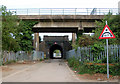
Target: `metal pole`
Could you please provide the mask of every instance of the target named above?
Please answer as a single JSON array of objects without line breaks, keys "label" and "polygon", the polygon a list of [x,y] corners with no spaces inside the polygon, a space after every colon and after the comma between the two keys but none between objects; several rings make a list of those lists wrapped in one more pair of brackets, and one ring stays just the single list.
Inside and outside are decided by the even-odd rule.
[{"label": "metal pole", "polygon": [[40,14],[40,7],[39,9],[39,16]]},{"label": "metal pole", "polygon": [[51,16],[52,14],[52,8],[51,10]]},{"label": "metal pole", "polygon": [[109,62],[108,49],[108,39],[106,39],[107,49],[107,77],[109,80]]},{"label": "metal pole", "polygon": [[[109,62],[108,49],[108,39],[106,39],[107,51],[107,77],[109,80]],[[106,24],[107,26],[107,22],[106,20]]]},{"label": "metal pole", "polygon": [[76,16],[76,12],[77,8],[75,8],[75,14]]},{"label": "metal pole", "polygon": [[88,8],[86,8],[87,10],[87,16],[88,14]]},{"label": "metal pole", "polygon": [[27,16],[28,14],[28,8],[27,10]]}]

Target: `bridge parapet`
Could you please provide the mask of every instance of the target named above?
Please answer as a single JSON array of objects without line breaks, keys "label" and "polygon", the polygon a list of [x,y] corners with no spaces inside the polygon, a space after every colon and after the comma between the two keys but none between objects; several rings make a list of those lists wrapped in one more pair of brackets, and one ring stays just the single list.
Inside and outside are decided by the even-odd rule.
[{"label": "bridge parapet", "polygon": [[12,14],[19,15],[92,15],[90,14],[95,15],[105,15],[109,13],[107,12],[111,12],[113,15],[120,14],[118,12],[119,8],[30,8],[26,9],[7,9],[7,11],[10,11],[14,13]]}]

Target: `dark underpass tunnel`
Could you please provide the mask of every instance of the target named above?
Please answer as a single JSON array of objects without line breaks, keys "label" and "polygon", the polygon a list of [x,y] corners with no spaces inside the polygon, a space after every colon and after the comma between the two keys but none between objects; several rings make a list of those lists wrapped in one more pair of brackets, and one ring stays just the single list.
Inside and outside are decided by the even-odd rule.
[{"label": "dark underpass tunnel", "polygon": [[50,58],[53,59],[62,59],[63,57],[63,50],[61,46],[57,44],[53,45],[50,47]]}]

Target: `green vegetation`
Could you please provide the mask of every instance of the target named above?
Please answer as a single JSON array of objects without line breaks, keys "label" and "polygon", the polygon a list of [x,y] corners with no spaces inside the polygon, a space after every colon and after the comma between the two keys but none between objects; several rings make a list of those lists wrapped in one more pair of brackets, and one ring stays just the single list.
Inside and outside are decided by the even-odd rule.
[{"label": "green vegetation", "polygon": [[24,51],[30,51],[30,53],[33,49],[33,44],[32,46],[33,38],[32,33],[33,35],[32,28],[33,26],[39,22],[36,21],[21,21],[19,25],[20,27],[21,29],[22,27],[21,32],[21,33],[16,36],[20,37],[19,44],[21,46],[21,50]]},{"label": "green vegetation", "polygon": [[118,44],[119,46],[120,42],[120,15],[116,15],[114,16],[110,13],[107,14],[109,15],[105,15],[104,19],[103,19],[100,21],[96,21],[97,27],[96,29],[91,32],[95,33],[95,34],[94,36],[82,35],[78,34],[78,38],[77,38],[75,46],[74,44],[73,47],[77,52],[77,48],[80,47],[92,47],[92,51],[94,55],[94,57],[97,57],[100,52],[104,51],[104,47],[102,46],[106,45],[106,40],[104,39],[99,39],[99,37],[103,29],[106,24],[106,19],[108,23],[107,23],[110,28],[114,34],[116,38],[114,39],[109,39],[109,45],[111,44],[115,45],[113,44]]},{"label": "green vegetation", "polygon": [[120,42],[120,15],[113,16],[111,13],[108,13],[108,15],[106,15],[104,19],[101,21],[96,21],[97,26],[98,24],[98,28],[97,28],[92,32],[95,32],[95,34],[93,38],[97,39],[96,40],[95,44],[96,42],[102,45],[103,43],[103,46],[106,42],[105,39],[101,39],[99,40],[98,38],[101,33],[103,29],[106,24],[105,21],[106,23],[106,19],[107,21],[108,26],[109,26],[116,38],[114,39],[109,39],[109,44],[120,44],[119,40]]},{"label": "green vegetation", "polygon": [[33,50],[33,46],[32,45],[33,40],[32,33],[33,35],[32,28],[33,26],[39,22],[35,21],[25,21],[19,20],[17,16],[16,15],[12,15],[12,13],[10,11],[8,12],[6,7],[4,6],[1,7],[2,13],[2,47],[3,51],[5,50],[9,51],[13,51],[16,52],[21,50],[24,51],[29,52],[27,51],[31,52]]},{"label": "green vegetation", "polygon": [[[74,57],[69,59],[68,62],[69,66],[73,68],[75,70],[80,74],[89,73],[89,74],[100,73],[106,74],[107,72],[107,67],[106,63],[107,59],[106,57],[103,59],[98,60],[97,57],[98,57],[100,52],[104,51],[104,47],[102,46],[106,45],[106,40],[104,39],[99,39],[99,37],[103,29],[106,24],[106,19],[108,23],[107,23],[110,28],[114,34],[116,38],[114,39],[109,39],[109,45],[113,45],[115,44],[119,45],[120,43],[120,15],[115,15],[114,17],[111,13],[107,13],[109,14],[105,16],[103,20],[100,21],[96,21],[97,27],[96,29],[91,32],[95,33],[95,35],[94,36],[82,35],[78,34],[78,38],[77,38],[75,46],[74,44],[73,46],[76,51],[78,48],[79,47],[91,47],[91,50],[95,59],[93,60],[95,61],[91,62],[88,60],[79,61],[79,59],[77,59]],[[113,56],[109,56],[109,63],[111,63],[114,65],[110,65],[110,74],[113,75],[119,75],[120,77],[120,62],[116,61],[118,60],[113,59]],[[85,53],[87,58],[88,57],[90,56],[87,56],[87,53],[84,52],[84,55]]]},{"label": "green vegetation", "polygon": [[40,59],[40,61],[44,61],[44,59]]},{"label": "green vegetation", "polygon": [[95,44],[99,44],[97,46],[101,45],[101,46],[106,44],[106,40],[104,39],[99,39],[99,37],[103,29],[106,24],[107,23],[105,23],[107,19],[108,25],[114,34],[116,38],[114,39],[109,39],[109,45],[112,44],[120,44],[120,15],[115,15],[114,17],[111,13],[107,13],[109,14],[105,16],[104,19],[103,19],[100,21],[96,21],[97,27],[96,29],[91,32],[95,33],[95,35],[94,36],[82,35],[81,36],[78,32],[78,38],[77,36],[76,44],[72,46],[76,49],[76,47],[81,46],[79,47],[83,47],[88,46],[86,47],[90,46],[93,46]]},{"label": "green vegetation", "polygon": [[56,57],[61,55],[61,51],[60,50],[56,50],[52,53],[56,53],[55,54]]},{"label": "green vegetation", "polygon": [[[95,63],[91,63],[81,62],[77,59],[74,57],[72,59],[71,57],[68,61],[68,65],[73,68],[73,70],[77,71],[79,74],[83,74],[87,73],[91,74],[100,73],[106,74],[107,72],[107,68],[106,63],[101,64]],[[120,63],[115,63],[117,64],[110,65],[110,74],[113,75],[119,75],[120,77]]]},{"label": "green vegetation", "polygon": [[94,44],[94,38],[91,37],[87,35],[81,35],[83,36],[79,37],[78,43],[80,47],[82,47],[89,46]]},{"label": "green vegetation", "polygon": [[2,9],[2,49],[4,50],[13,51],[17,51],[21,48],[20,47],[17,41],[18,39],[19,38],[15,38],[15,36],[17,33],[21,33],[19,31],[19,28],[17,24],[18,20],[17,16],[14,15],[14,17],[11,12],[7,12],[6,9],[5,5],[4,7],[3,5],[1,9]]},{"label": "green vegetation", "polygon": [[93,45],[91,50],[95,59],[95,61],[99,60],[96,58],[98,57],[100,52],[104,51],[104,47],[98,44],[95,44]]},{"label": "green vegetation", "polygon": [[60,53],[60,50],[55,50],[54,53]]}]

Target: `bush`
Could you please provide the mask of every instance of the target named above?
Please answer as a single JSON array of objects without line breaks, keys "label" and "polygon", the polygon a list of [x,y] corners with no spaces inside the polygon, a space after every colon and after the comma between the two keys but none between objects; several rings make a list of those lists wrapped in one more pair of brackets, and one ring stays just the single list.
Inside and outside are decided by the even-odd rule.
[{"label": "bush", "polygon": [[[94,73],[100,73],[107,74],[107,65],[106,64],[104,65],[99,65],[95,64],[89,65],[87,63],[86,67],[88,70],[93,72]],[[114,65],[110,65],[109,67],[109,71],[111,75],[120,75],[120,63],[118,63]]]},{"label": "bush", "polygon": [[[109,58],[109,63],[116,63],[118,61],[114,59],[113,59],[110,55]],[[102,58],[102,62],[104,63],[107,63],[107,58],[106,56],[103,60]]]},{"label": "bush", "polygon": [[114,66],[110,66],[110,74],[115,75],[119,75],[120,77],[120,63],[115,64]]},{"label": "bush", "polygon": [[83,62],[78,62],[80,61],[75,58],[76,57],[71,57],[73,58],[68,59],[68,65],[71,67],[80,74],[89,73],[93,72],[91,71],[87,68],[87,65],[84,65]]},{"label": "bush", "polygon": [[40,59],[40,61],[43,61],[45,59]]},{"label": "bush", "polygon": [[71,57],[73,58],[68,59],[68,63],[70,67],[73,67],[75,62],[76,62],[76,61],[75,57]]},{"label": "bush", "polygon": [[100,52],[104,51],[104,47],[99,44],[98,45],[97,43],[93,45],[91,50],[94,55],[94,58],[97,58],[98,57]]},{"label": "bush", "polygon": [[[74,57],[70,58],[68,61],[68,65],[78,72],[80,74],[88,73],[91,74],[96,73],[100,73],[107,74],[107,65],[106,64],[96,63],[91,63],[79,62],[79,60],[78,60]],[[111,75],[119,75],[120,77],[120,63],[116,63],[118,64],[110,65],[109,67],[109,71]]]},{"label": "bush", "polygon": [[93,45],[95,41],[95,39],[90,36],[86,35],[82,35],[82,36],[78,38],[78,41],[76,41],[80,47],[83,47]]},{"label": "bush", "polygon": [[87,73],[92,74],[94,72],[90,69],[88,68],[90,67],[85,64],[80,64],[80,66],[78,68],[78,72],[79,74],[83,74]]}]

